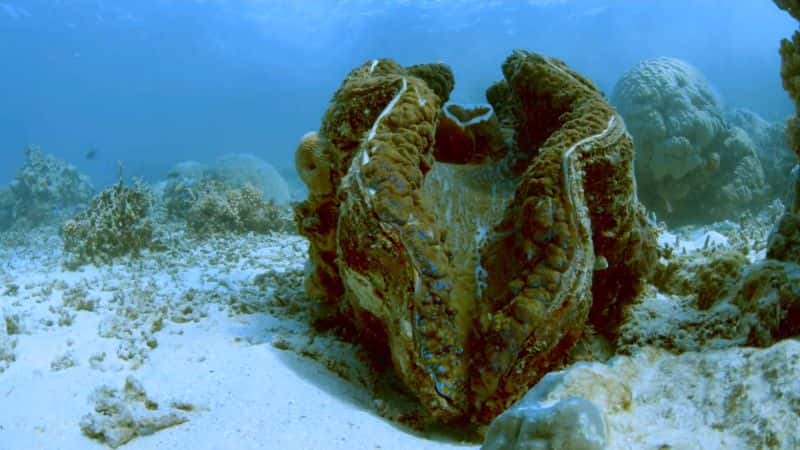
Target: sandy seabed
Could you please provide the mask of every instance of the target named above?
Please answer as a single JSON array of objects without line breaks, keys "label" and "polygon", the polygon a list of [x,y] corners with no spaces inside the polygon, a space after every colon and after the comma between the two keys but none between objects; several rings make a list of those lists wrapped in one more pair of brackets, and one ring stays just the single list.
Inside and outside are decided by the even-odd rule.
[{"label": "sandy seabed", "polygon": [[[33,231],[0,233],[0,450],[63,450],[120,447],[127,449],[439,449],[480,447],[444,430],[426,436],[385,417],[404,419],[404,400],[373,373],[355,347],[311,326],[317,306],[302,293],[307,244],[303,238],[288,234],[221,236],[199,241],[176,229],[163,234],[167,250],[118,259],[109,265],[87,265],[73,271],[65,269],[62,243],[55,228],[44,227]],[[791,338],[764,350],[736,346],[681,353],[647,346],[604,363],[578,364],[569,368],[563,382],[547,399],[548,404],[576,395],[594,401],[606,418],[609,449],[696,449],[799,448],[800,406],[800,342]],[[695,323],[701,322],[690,298],[665,295],[651,286],[633,310],[635,333],[631,339],[670,340],[670,336],[691,335]],[[661,233],[661,245],[700,258],[709,247],[734,245],[750,249],[750,260],[763,259],[768,219],[752,233],[725,233],[732,225]]]},{"label": "sandy seabed", "polygon": [[365,387],[371,380],[369,371],[358,359],[353,348],[328,336],[318,336],[309,326],[302,307],[289,298],[301,289],[307,246],[303,238],[282,234],[230,236],[198,241],[174,233],[168,251],[121,259],[108,266],[87,265],[76,271],[64,270],[61,242],[55,229],[9,234],[0,247],[0,326],[6,326],[0,337],[0,450],[124,448],[129,449],[438,449],[476,447],[443,438],[420,435],[380,417],[376,403]]}]

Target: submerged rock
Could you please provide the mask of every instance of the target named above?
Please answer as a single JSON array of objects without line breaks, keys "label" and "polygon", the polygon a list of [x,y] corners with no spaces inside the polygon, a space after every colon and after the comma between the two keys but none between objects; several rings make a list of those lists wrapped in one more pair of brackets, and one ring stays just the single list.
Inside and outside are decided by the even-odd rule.
[{"label": "submerged rock", "polygon": [[[550,372],[519,401],[493,421],[488,430],[481,450],[513,450],[542,449],[603,450],[607,448],[608,438],[607,426],[603,411],[594,403],[581,397],[569,397],[554,401],[549,399],[564,383],[568,372]],[[630,403],[631,392],[623,389],[615,394],[622,396],[621,403]]]},{"label": "submerged rock", "polygon": [[[800,400],[800,383],[796,375],[800,370],[800,342],[787,340],[765,349],[741,348],[676,355],[653,348],[644,349],[633,356],[619,356],[606,363],[579,363],[562,372],[546,376],[529,395],[536,397],[534,407],[528,407],[528,397],[494,421],[482,449],[574,448],[641,449],[684,448],[698,449],[719,448],[765,448],[788,449],[800,448],[800,435],[786,431],[800,428],[800,417],[796,406]],[[576,404],[584,419],[572,421],[572,430],[557,424],[558,414],[552,414],[553,426],[549,428],[549,446],[543,444],[542,433],[529,435],[513,430],[517,420],[521,432],[542,422],[542,405],[564,405]],[[552,445],[558,435],[574,440],[578,437],[595,437],[577,441],[582,447]],[[601,420],[608,424],[607,446],[587,446],[583,442],[601,443]]]},{"label": "submerged rock", "polygon": [[[295,207],[298,228],[310,240],[311,269],[306,292],[335,305],[369,341],[377,360],[391,360],[397,373],[435,419],[488,422],[521,396],[564,357],[589,322],[602,331],[613,334],[623,307],[637,296],[655,260],[655,239],[634,192],[632,143],[620,119],[591,82],[555,59],[518,50],[503,65],[505,80],[490,88],[492,108],[448,111],[457,121],[442,112],[441,96],[412,72],[389,60],[373,60],[350,72],[335,94],[318,133],[306,134],[297,151],[298,172],[309,187],[309,199]],[[446,116],[469,138],[443,152],[436,139],[441,135]],[[481,126],[469,129],[471,119],[479,117]]]}]

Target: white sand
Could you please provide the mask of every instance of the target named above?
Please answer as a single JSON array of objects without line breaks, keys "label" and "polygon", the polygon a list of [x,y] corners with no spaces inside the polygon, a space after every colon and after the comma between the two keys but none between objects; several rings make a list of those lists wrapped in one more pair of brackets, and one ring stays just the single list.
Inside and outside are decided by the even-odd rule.
[{"label": "white sand", "polygon": [[[258,274],[299,274],[307,256],[304,240],[290,236],[256,236],[185,243],[180,250],[120,261],[105,267],[88,266],[76,272],[62,270],[60,240],[53,234],[38,232],[23,246],[0,248],[0,308],[11,325],[15,358],[0,375],[0,450],[108,448],[83,434],[79,423],[100,404],[89,398],[99,386],[121,391],[129,375],[140,382],[152,409],[145,408],[144,400],[118,398],[113,406],[121,409],[88,416],[112,435],[138,422],[141,434],[123,446],[127,449],[433,449],[478,447],[419,435],[377,415],[371,396],[359,381],[368,378],[348,346],[324,337],[313,339],[307,324],[292,319],[293,307],[276,300],[269,281],[260,287],[253,282]],[[340,367],[325,358],[327,351],[339,352]],[[95,302],[94,311],[85,311],[76,298]],[[325,364],[350,377],[348,382],[326,368]],[[161,427],[177,420],[184,423],[158,430],[146,426]],[[282,348],[303,351],[308,358]]]}]

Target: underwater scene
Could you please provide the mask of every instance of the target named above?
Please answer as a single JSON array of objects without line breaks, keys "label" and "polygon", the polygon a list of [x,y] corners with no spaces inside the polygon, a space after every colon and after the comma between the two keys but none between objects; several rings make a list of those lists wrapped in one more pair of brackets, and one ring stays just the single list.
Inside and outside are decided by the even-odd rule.
[{"label": "underwater scene", "polygon": [[800,449],[800,0],[0,0],[0,397],[0,450],[184,449],[393,450],[615,450]]}]

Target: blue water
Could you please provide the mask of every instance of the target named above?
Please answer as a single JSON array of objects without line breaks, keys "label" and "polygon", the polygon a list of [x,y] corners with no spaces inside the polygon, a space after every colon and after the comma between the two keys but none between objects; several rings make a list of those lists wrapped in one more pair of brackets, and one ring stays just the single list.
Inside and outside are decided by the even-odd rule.
[{"label": "blue water", "polygon": [[[621,74],[642,58],[674,55],[700,68],[727,105],[748,107],[770,120],[783,120],[793,109],[780,83],[778,41],[794,31],[798,23],[767,0],[696,0],[456,1],[118,0],[0,0],[0,185],[9,182],[24,158],[22,149],[30,143],[77,165],[101,186],[116,178],[118,160],[125,160],[127,174],[159,180],[174,163],[185,159],[210,160],[223,153],[246,152],[260,156],[280,168],[291,168],[295,144],[304,132],[317,128],[330,96],[348,70],[374,57],[390,57],[405,65],[439,60],[451,64],[457,77],[454,100],[479,101],[486,86],[500,76],[499,65],[512,48],[526,48],[561,58],[608,93]],[[85,160],[88,148],[97,148],[97,158]]]}]

